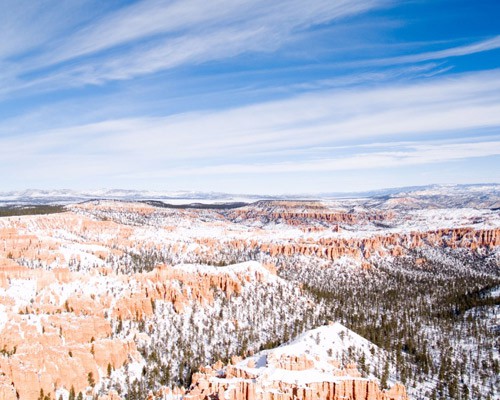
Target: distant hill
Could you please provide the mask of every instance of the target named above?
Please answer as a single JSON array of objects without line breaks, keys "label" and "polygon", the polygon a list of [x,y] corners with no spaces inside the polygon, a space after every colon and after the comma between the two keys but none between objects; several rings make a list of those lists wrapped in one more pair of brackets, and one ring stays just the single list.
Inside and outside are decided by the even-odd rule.
[{"label": "distant hill", "polygon": [[381,207],[415,207],[419,208],[436,207],[477,207],[496,208],[500,207],[500,184],[473,184],[469,185],[434,185],[391,188],[362,192],[328,192],[316,194],[305,193],[277,195],[235,194],[216,192],[186,191],[161,191],[110,189],[104,189],[84,191],[66,189],[48,190],[31,189],[19,191],[0,192],[0,206],[17,205],[62,205],[94,200],[155,201],[169,204],[173,206],[188,205],[198,203],[198,207],[203,204],[219,204],[250,203],[261,200],[289,199],[293,200],[304,199],[338,200],[347,199],[369,199],[373,201],[372,206]]}]

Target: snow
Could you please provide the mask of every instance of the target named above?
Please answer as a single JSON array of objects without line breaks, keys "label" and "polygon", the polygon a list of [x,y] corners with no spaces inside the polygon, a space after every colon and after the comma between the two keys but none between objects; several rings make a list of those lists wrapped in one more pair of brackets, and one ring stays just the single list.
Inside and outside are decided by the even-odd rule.
[{"label": "snow", "polygon": [[141,377],[143,368],[146,364],[144,360],[140,360],[140,361],[135,360],[127,364],[129,373],[129,377],[137,379]]},{"label": "snow", "polygon": [[[143,272],[130,255],[144,256],[148,250],[158,251],[157,264],[176,265],[173,269],[194,275],[222,275],[242,279],[242,294],[227,299],[222,292],[215,289],[213,302],[199,303],[190,298],[189,285],[182,285],[188,298],[184,315],[176,314],[171,303],[157,300],[149,332],[138,334],[137,323],[125,320],[123,332],[116,337],[133,339],[139,347],[161,350],[163,359],[180,357],[177,342],[181,339],[206,361],[215,350],[236,354],[241,350],[237,329],[241,332],[255,328],[255,337],[249,345],[256,349],[281,335],[284,326],[290,327],[295,319],[303,320],[317,312],[311,307],[307,309],[308,296],[292,283],[272,275],[260,262],[250,261],[220,267],[198,263],[203,262],[223,263],[252,258],[262,261],[276,261],[266,254],[245,253],[225,243],[241,243],[242,248],[250,248],[250,243],[267,244],[315,246],[320,239],[358,239],[397,233],[423,232],[446,228],[496,229],[500,227],[499,213],[491,208],[475,208],[457,198],[453,207],[409,209],[409,205],[422,206],[424,196],[446,196],[450,188],[435,187],[426,190],[408,191],[410,197],[395,197],[384,200],[351,199],[347,201],[331,200],[311,203],[315,213],[334,213],[394,211],[394,218],[379,223],[367,220],[339,223],[340,232],[335,232],[329,224],[318,223],[314,226],[325,230],[308,232],[285,221],[260,218],[260,214],[286,208],[264,201],[244,208],[256,212],[256,217],[247,219],[230,218],[228,213],[211,210],[190,210],[158,208],[138,202],[99,201],[68,207],[72,212],[56,216],[30,216],[0,219],[0,227],[15,227],[20,232],[54,244],[49,253],[58,257],[51,265],[33,265],[49,269],[55,266],[68,267],[73,271],[74,260],[78,258],[83,269],[76,282],[54,282],[37,292],[37,280],[12,279],[7,290],[0,288],[0,295],[15,298],[17,309],[28,304],[36,295],[60,306],[71,296],[109,295],[113,298],[109,311],[115,307],[117,300],[137,291],[141,284],[132,273]],[[342,361],[353,348],[356,357],[363,355],[368,366],[382,366],[387,357],[386,353],[338,323],[309,331],[283,346],[253,355],[256,368],[248,368],[248,359],[238,364],[264,379],[277,380],[304,385],[309,383],[346,379],[335,375],[336,368],[329,360]],[[301,267],[314,269],[315,276],[322,276],[318,266],[335,267],[335,273],[342,274],[358,271],[363,259],[345,256],[332,260],[320,260],[312,256],[295,255],[292,262]],[[267,362],[273,357],[303,355],[314,361],[314,368],[304,371],[289,371],[273,367]],[[141,377],[145,361],[137,360],[127,366],[112,372],[112,382],[124,382],[126,377]],[[82,215],[94,221],[113,221],[98,231],[82,231]],[[493,327],[498,326],[499,307],[480,311]],[[126,191],[92,192],[93,197],[128,197],[134,193]],[[32,192],[23,194],[39,199],[59,196],[61,200],[65,194]],[[91,266],[107,264],[114,271],[109,275],[101,275]],[[8,322],[6,307],[0,305],[0,333]],[[31,316],[21,317],[41,331],[40,318]],[[297,213],[311,211],[305,203],[296,205]],[[112,229],[123,226],[128,233],[122,237]],[[168,285],[181,290],[180,281],[170,281]],[[255,282],[255,275],[264,277],[265,284],[260,285]],[[109,257],[106,262],[93,254],[102,252]],[[166,201],[170,203],[186,203],[182,197]],[[500,295],[500,286],[490,292],[491,297]],[[183,251],[174,252],[169,246],[179,245]],[[216,202],[216,197],[207,197],[206,202]],[[478,192],[479,188],[471,188],[468,192]],[[172,373],[178,372],[174,361]],[[120,257],[120,250],[129,253]],[[155,193],[146,193],[153,198]]]},{"label": "snow", "polygon": [[89,266],[94,264],[101,266],[105,264],[103,260],[91,254],[94,251],[102,251],[107,252],[108,250],[106,247],[97,245],[75,244],[62,245],[58,250],[64,257],[66,262],[67,262],[73,259],[77,259],[81,262],[82,266]]},{"label": "snow", "polygon": [[277,348],[272,352],[277,355],[285,354],[286,355],[309,354],[313,356],[317,355],[323,358],[327,357],[327,349],[332,348],[336,350],[343,350],[347,347],[352,345],[358,348],[370,347],[371,343],[347,328],[338,322],[335,323],[317,328],[309,331],[301,335],[289,344]]},{"label": "snow", "polygon": [[496,297],[500,297],[500,286],[496,286],[496,287],[488,291],[486,294],[487,297],[495,298]]},{"label": "snow", "polygon": [[69,391],[63,388],[58,388],[55,393],[56,399],[60,399],[61,396],[63,400],[68,400],[69,398]]},{"label": "snow", "polygon": [[29,189],[21,191],[0,192],[0,201],[9,204],[31,204],[35,203],[42,204],[66,204],[95,199],[126,200],[152,200],[163,201],[170,204],[189,204],[193,203],[210,204],[217,204],[231,202],[250,202],[264,196],[247,195],[245,194],[238,195],[222,193],[189,191],[149,191],[113,189],[102,189],[83,191],[78,191],[65,189],[57,190],[47,190]]},{"label": "snow", "polygon": [[[287,370],[270,368],[266,379],[272,381],[278,381],[296,385],[299,386],[305,386],[312,383],[319,382],[336,382],[347,379],[352,379],[352,377],[341,377],[333,375],[334,369],[335,368],[331,367],[328,369],[314,369],[302,371],[291,371]],[[365,378],[358,378],[360,379],[369,380]]]},{"label": "snow", "polygon": [[37,281],[33,279],[29,280],[23,279],[11,279],[9,288],[5,291],[6,295],[14,299],[17,307],[23,307],[29,304],[30,302],[35,296],[37,292]]},{"label": "snow", "polygon": [[[363,352],[368,361],[372,356],[370,350],[375,345],[348,329],[340,323],[336,322],[331,324],[307,331],[291,342],[271,350],[265,350],[240,362],[236,366],[253,374],[257,375],[266,380],[275,381],[281,381],[302,386],[315,382],[334,382],[344,379],[352,379],[352,377],[344,377],[334,375],[338,368],[332,364],[332,361],[340,361],[348,348],[354,348],[358,353]],[[301,356],[305,356],[314,363],[314,368],[301,371],[294,371],[276,368],[270,360],[274,360],[284,356]],[[255,363],[255,367],[251,369],[248,365],[251,360]]]}]

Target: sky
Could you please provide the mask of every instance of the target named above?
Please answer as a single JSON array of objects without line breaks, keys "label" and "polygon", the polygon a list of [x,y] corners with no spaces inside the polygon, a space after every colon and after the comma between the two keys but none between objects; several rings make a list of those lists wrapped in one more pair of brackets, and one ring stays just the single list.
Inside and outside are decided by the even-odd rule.
[{"label": "sky", "polygon": [[326,193],[431,184],[500,183],[500,1],[482,0],[134,0],[0,0],[0,191],[67,188],[79,190],[110,188],[166,191],[189,190],[257,194]]}]

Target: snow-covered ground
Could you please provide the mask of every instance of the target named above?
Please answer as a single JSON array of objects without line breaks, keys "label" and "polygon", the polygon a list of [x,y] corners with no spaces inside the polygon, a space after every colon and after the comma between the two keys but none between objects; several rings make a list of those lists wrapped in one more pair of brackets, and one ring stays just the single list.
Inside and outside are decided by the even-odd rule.
[{"label": "snow-covered ground", "polygon": [[[264,201],[236,209],[185,209],[156,207],[143,203],[104,199],[66,207],[68,212],[62,214],[0,218],[0,248],[7,265],[14,263],[36,270],[69,269],[79,280],[39,282],[34,279],[7,279],[0,296],[15,299],[12,310],[25,312],[35,298],[59,309],[72,297],[84,303],[110,296],[114,299],[100,309],[112,328],[111,338],[134,341],[142,356],[108,373],[101,369],[96,391],[104,392],[117,387],[122,394],[135,388],[157,388],[163,384],[187,385],[191,373],[204,364],[273,347],[292,339],[287,345],[263,351],[252,357],[256,366],[251,368],[246,360],[241,366],[271,379],[302,383],[333,380],[331,358],[343,364],[356,361],[365,379],[380,379],[387,364],[389,383],[404,377],[413,398],[425,398],[434,392],[453,399],[451,385],[457,382],[461,396],[469,390],[469,399],[500,395],[494,386],[500,381],[489,375],[498,365],[498,351],[490,349],[493,339],[486,333],[498,326],[499,306],[462,311],[453,303],[448,306],[443,300],[457,301],[487,284],[497,283],[488,296],[499,296],[499,249],[493,245],[471,251],[467,246],[455,248],[425,243],[417,248],[405,247],[401,255],[392,255],[392,243],[381,244],[383,252],[366,256],[364,251],[341,253],[332,259],[324,257],[323,247],[371,246],[371,242],[348,242],[354,239],[367,239],[459,228],[494,231],[500,229],[500,215],[495,207],[479,207],[471,197],[490,192],[489,205],[495,202],[498,186],[464,189],[451,201],[449,188],[434,188],[390,195],[383,198],[285,202]],[[139,294],[144,281],[151,290],[170,285],[185,297],[182,313],[169,300],[157,299],[154,303],[154,312],[143,319],[136,316],[119,321],[113,314],[118,300]],[[241,292],[229,294],[212,284],[204,301],[189,297],[195,292],[189,284],[175,279],[154,283],[148,273],[163,264],[196,280],[203,277],[241,279]],[[315,369],[308,372],[286,371],[268,366],[265,359],[285,355],[305,354],[314,360]],[[331,318],[362,329],[378,343],[379,348],[338,323],[320,327]],[[37,324],[37,330],[42,332],[41,317],[29,314],[21,317]],[[0,305],[0,332],[8,322],[6,308]],[[58,193],[26,193],[30,198],[57,197]],[[390,336],[395,348],[384,347],[384,335]],[[445,315],[443,325],[435,325],[439,312]],[[20,256],[7,253],[15,249],[26,253]],[[222,200],[215,195],[204,199],[209,202]],[[132,195],[126,192],[113,192],[116,197]],[[271,254],[271,245],[283,251]],[[455,376],[448,371],[464,369]],[[441,389],[439,378],[448,385]],[[334,215],[332,222],[323,216]],[[453,207],[441,207],[449,201]],[[13,238],[11,229],[20,236]],[[275,266],[279,275],[271,272]]]}]

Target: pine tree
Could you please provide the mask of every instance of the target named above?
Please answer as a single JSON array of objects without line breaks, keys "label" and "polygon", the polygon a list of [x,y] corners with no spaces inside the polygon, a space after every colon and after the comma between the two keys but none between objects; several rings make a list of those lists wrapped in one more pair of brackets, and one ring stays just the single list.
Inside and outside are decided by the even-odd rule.
[{"label": "pine tree", "polygon": [[389,370],[389,362],[387,359],[386,361],[382,375],[381,380],[381,387],[382,389],[386,389],[388,388]]},{"label": "pine tree", "polygon": [[93,374],[94,373],[90,372],[88,374],[87,380],[88,378],[88,382],[91,387],[94,387],[95,385],[95,380],[93,376]]}]

